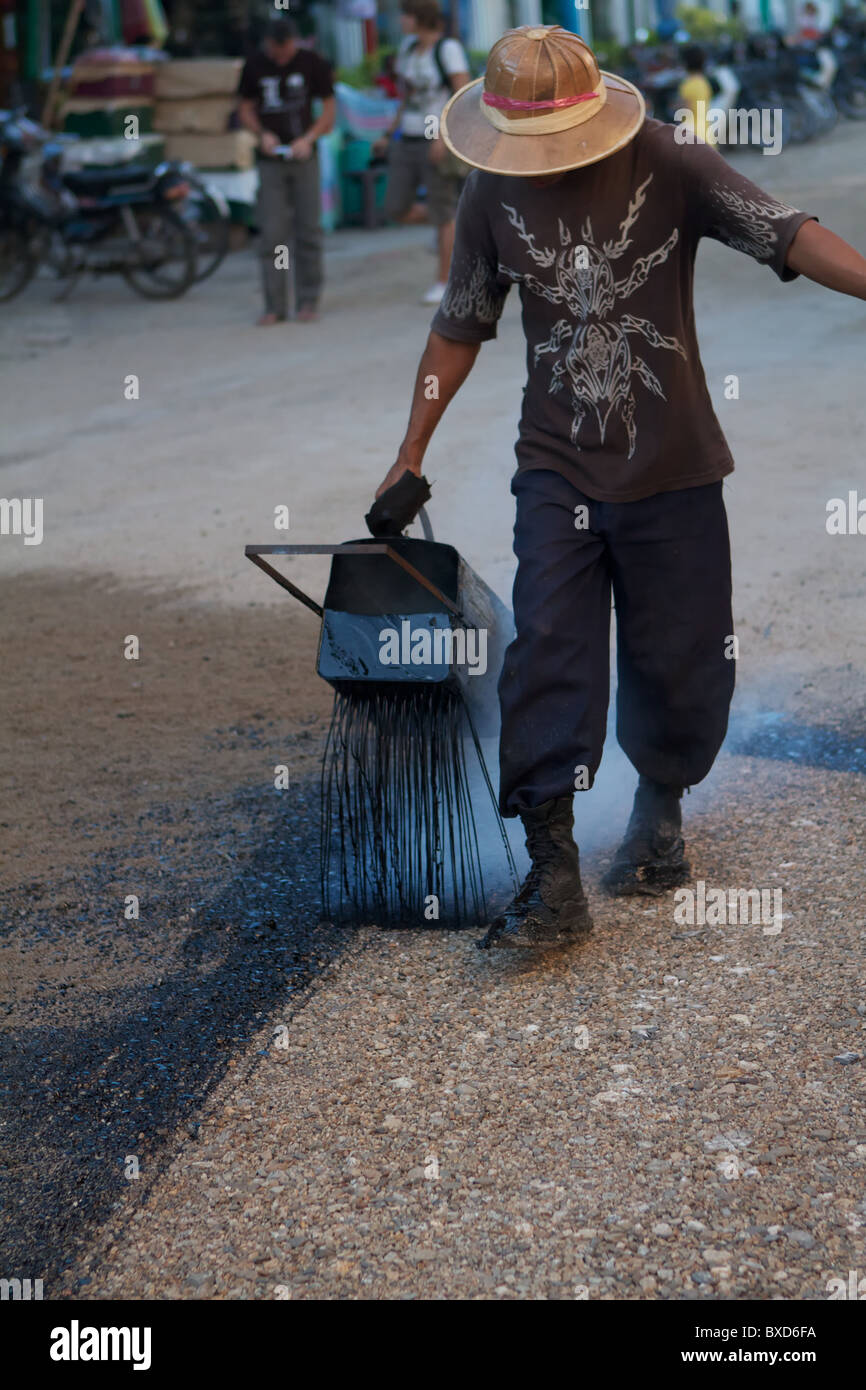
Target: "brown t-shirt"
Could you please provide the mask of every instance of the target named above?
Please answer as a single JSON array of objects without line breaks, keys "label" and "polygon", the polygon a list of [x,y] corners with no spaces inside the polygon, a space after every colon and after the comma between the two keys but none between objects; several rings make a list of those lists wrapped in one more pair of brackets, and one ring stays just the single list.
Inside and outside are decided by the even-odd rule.
[{"label": "brown t-shirt", "polygon": [[446,338],[477,343],[493,338],[510,284],[519,284],[528,372],[517,446],[518,469],[555,469],[595,501],[631,501],[664,491],[717,481],[733,469],[733,459],[713,410],[699,356],[693,309],[693,269],[698,240],[708,235],[769,265],[783,281],[796,277],[784,262],[796,230],[811,216],[784,205],[738,173],[711,146],[676,143],[674,126],[648,119],[633,141],[616,154],[541,188],[526,179],[474,171],[466,180],[460,202],[450,279],[431,327]]},{"label": "brown t-shirt", "polygon": [[255,103],[258,117],[263,128],[273,132],[284,143],[289,143],[304,135],[313,123],[312,99],[316,97],[324,99],[335,95],[330,64],[310,50],[299,47],[289,63],[281,66],[262,51],[247,59],[240,77],[238,95]]}]

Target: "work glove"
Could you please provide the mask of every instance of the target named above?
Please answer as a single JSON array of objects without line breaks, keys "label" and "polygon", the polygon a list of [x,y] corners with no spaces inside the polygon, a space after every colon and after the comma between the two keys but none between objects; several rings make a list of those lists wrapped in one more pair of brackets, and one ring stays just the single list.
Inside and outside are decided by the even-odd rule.
[{"label": "work glove", "polygon": [[399,536],[411,523],[420,509],[431,497],[431,488],[426,478],[407,469],[399,480],[377,498],[364,519],[373,537]]}]

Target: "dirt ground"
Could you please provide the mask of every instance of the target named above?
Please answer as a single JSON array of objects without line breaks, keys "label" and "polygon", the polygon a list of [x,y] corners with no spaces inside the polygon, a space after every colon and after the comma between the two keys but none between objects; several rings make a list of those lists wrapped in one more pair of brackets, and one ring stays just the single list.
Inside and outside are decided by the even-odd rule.
[{"label": "dirt ground", "polygon": [[[862,378],[866,308],[801,281],[790,287],[720,246],[704,246],[698,260],[697,317],[710,391],[739,466],[726,488],[734,546],[739,681],[728,753],[689,801],[697,873],[728,883],[790,882],[795,953],[779,976],[767,953],[716,942],[721,972],[693,945],[694,986],[706,1003],[700,1046],[675,1046],[671,1072],[688,1088],[713,1056],[723,1085],[754,1097],[780,1182],[772,1199],[742,1187],[714,1238],[733,1241],[735,1230],[796,1230],[785,1260],[714,1277],[700,1230],[670,1258],[652,1225],[712,1224],[702,1197],[689,1218],[661,1190],[692,1150],[729,1132],[735,1102],[714,1097],[708,1132],[652,1144],[662,1170],[629,1165],[638,1122],[606,1128],[606,1101],[584,1109],[578,1092],[552,1127],[553,1144],[582,1122],[624,1179],[595,1174],[568,1220],[525,1187],[515,1129],[476,1151],[472,1096],[490,1065],[465,1029],[500,1037],[507,1064],[524,1026],[558,1039],[587,980],[609,1038],[589,1060],[601,1094],[605,1069],[621,1067],[619,1013],[679,969],[668,906],[651,918],[598,901],[597,876],[621,832],[634,779],[612,745],[596,790],[576,807],[600,932],[589,954],[546,974],[480,976],[464,937],[333,936],[317,928],[315,848],[318,764],[331,695],[315,674],[317,622],[243,558],[245,542],[276,540],[274,508],[289,505],[292,540],[343,540],[359,534],[374,488],[392,463],[430,313],[417,303],[433,272],[428,229],[333,236],[322,322],[256,331],[256,265],[251,253],[236,254],[211,281],[177,304],[148,304],[109,279],[85,283],[61,306],[44,278],[5,310],[0,331],[3,496],[44,497],[43,545],[0,537],[3,740],[3,968],[8,1102],[15,1106],[15,1196],[6,1250],[16,1269],[78,1296],[270,1297],[282,1280],[299,1296],[571,1296],[575,1281],[603,1297],[820,1297],[824,1270],[862,1266],[862,1064],[835,1064],[836,1052],[864,1052],[862,847],[866,825],[866,539],[826,534],[826,500],[866,488]],[[434,525],[506,599],[511,578],[509,474],[524,362],[516,301],[428,454]],[[845,123],[828,139],[773,159],[745,158],[751,176],[862,247],[866,244],[866,132]],[[407,1219],[401,1242],[438,1255],[405,1260],[377,1218],[429,1149],[431,1128],[449,1127],[462,1155],[451,1202],[493,1170],[502,1200],[474,1246],[451,1240],[449,1215]],[[373,988],[396,964],[420,1011],[406,1067],[438,1066],[436,1048],[461,1047],[459,1116],[431,1103],[390,1126],[364,1040],[407,1027],[403,1005]],[[262,1134],[225,1124],[236,1072],[249,1080],[252,1109],[290,1114],[295,1158],[276,1185],[278,1204],[311,1227],[271,1252],[256,1192]],[[355,1084],[369,1154],[356,1160],[380,1177],[353,1193],[353,1236],[333,1236],[326,1211],[347,1177],[317,1160],[331,1069]],[[731,994],[738,968],[770,970],[756,1014],[770,1032],[796,1028],[794,998],[813,1051],[763,1076],[759,1095],[724,1023],[753,1011]],[[210,1162],[251,1193],[246,1238],[206,1245],[215,1195],[193,1191],[198,1164]],[[289,1063],[333,1031],[316,1069],[261,1069],[272,1019],[298,1017]],[[612,1210],[649,1252],[618,1273],[602,1240],[561,1233],[600,1229]],[[548,1124],[561,1060],[535,1065],[523,1077],[537,1097],[518,1125]],[[817,1168],[790,1135],[847,1145],[843,1167]],[[538,1181],[568,1185],[572,1150],[544,1151]],[[205,1161],[188,1152],[201,1127],[229,1131],[236,1167],[216,1136]],[[443,1026],[443,996],[458,979],[468,1015]],[[320,595],[325,563],[296,561],[292,577]],[[131,1189],[122,1172],[125,1155],[146,1152],[145,1181]],[[664,1128],[678,1112],[659,1090],[645,1124]],[[405,1151],[381,1152],[408,1125],[418,1129]],[[274,766],[289,766],[290,792],[274,791]],[[832,1232],[820,1225],[828,1200],[842,1213]],[[146,1209],[153,1242],[129,1233]],[[139,377],[140,399],[123,399],[127,375]],[[739,400],[723,397],[728,374],[740,377]],[[123,917],[128,894],[140,898],[140,919]],[[140,659],[124,659],[127,636],[139,637]],[[488,1109],[507,1104],[503,1077]],[[347,1009],[365,1021],[345,1032]],[[546,1281],[550,1259],[567,1273]]]}]

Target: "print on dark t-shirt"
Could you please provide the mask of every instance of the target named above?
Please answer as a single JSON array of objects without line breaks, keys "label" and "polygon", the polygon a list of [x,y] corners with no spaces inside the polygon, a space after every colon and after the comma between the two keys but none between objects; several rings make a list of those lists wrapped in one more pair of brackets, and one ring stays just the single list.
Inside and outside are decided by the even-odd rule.
[{"label": "print on dark t-shirt", "polygon": [[466,181],[458,212],[450,281],[431,327],[443,336],[476,343],[493,337],[511,284],[519,285],[528,374],[517,447],[518,469],[554,468],[598,501],[632,501],[660,492],[716,481],[733,469],[733,460],[712,407],[699,356],[692,301],[694,260],[699,238],[708,235],[771,266],[782,279],[794,278],[784,263],[792,238],[808,216],[768,195],[737,172],[710,146],[677,144],[674,127],[651,119],[624,150],[542,187],[527,179],[474,172]]}]

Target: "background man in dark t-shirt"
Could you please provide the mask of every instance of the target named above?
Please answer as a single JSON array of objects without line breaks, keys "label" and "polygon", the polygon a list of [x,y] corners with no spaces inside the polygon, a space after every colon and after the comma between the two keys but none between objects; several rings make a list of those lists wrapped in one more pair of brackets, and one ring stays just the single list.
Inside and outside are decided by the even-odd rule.
[{"label": "background man in dark t-shirt", "polygon": [[734,465],[710,400],[699,357],[692,302],[693,262],[700,237],[711,236],[769,266],[784,281],[801,274],[838,291],[866,300],[866,259],[810,216],[765,194],[706,144],[680,141],[676,127],[645,119],[642,97],[628,82],[600,71],[584,41],[555,25],[510,30],[490,51],[485,78],[462,89],[445,108],[440,129],[449,148],[475,167],[461,195],[450,276],[419,367],[407,432],[379,495],[408,471],[418,474],[435,426],[495,328],[511,285],[519,285],[527,350],[527,378],[517,447],[514,610],[516,637],[506,653],[501,677],[500,808],[523,821],[533,868],[508,910],[492,925],[482,946],[536,946],[567,940],[591,929],[573,836],[573,794],[591,786],[601,757],[608,702],[611,595],[617,608],[617,738],[640,775],[632,818],[604,885],[613,893],[657,893],[687,879],[679,804],[684,788],[705,778],[724,739],[733,684],[730,552],[721,481]]},{"label": "background man in dark t-shirt", "polygon": [[[294,22],[280,18],[270,23],[262,52],[247,60],[239,80],[240,120],[259,139],[259,177],[258,218],[265,311],[259,323],[268,326],[288,317],[288,273],[276,249],[286,245],[294,270],[298,318],[304,321],[315,319],[322,281],[322,244],[319,173],[315,140],[333,129],[336,105],[330,64],[310,50],[298,46]],[[322,100],[321,115],[314,122],[312,107],[314,97]],[[274,153],[280,146],[291,148],[291,159]]]}]

